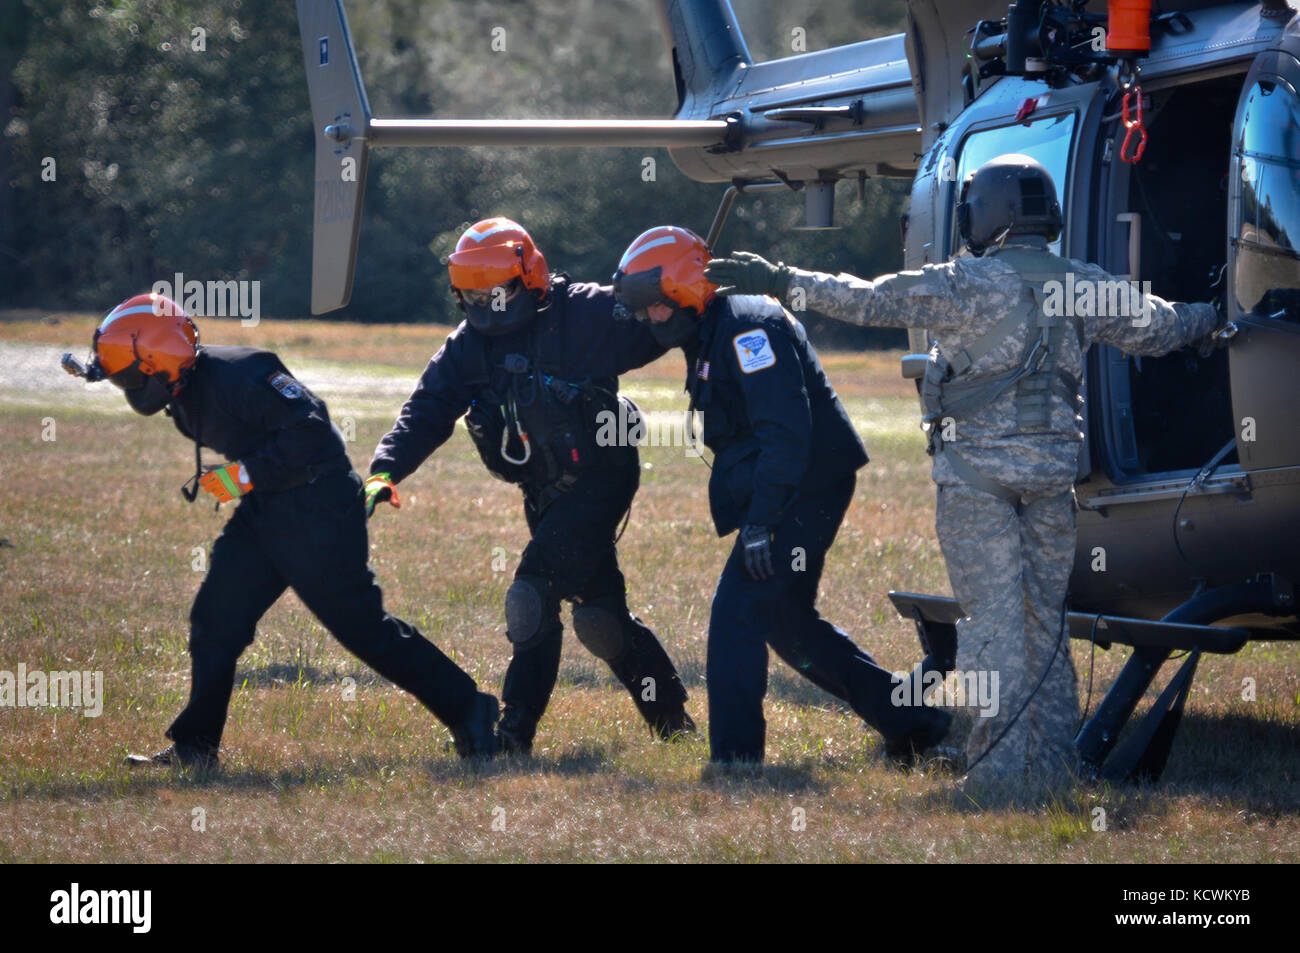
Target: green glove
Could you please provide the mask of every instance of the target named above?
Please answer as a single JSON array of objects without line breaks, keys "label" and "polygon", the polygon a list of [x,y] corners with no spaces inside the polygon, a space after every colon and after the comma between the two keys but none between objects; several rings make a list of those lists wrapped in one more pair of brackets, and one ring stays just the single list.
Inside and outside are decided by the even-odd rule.
[{"label": "green glove", "polygon": [[751,252],[737,251],[729,258],[713,259],[708,262],[704,270],[704,276],[711,282],[721,286],[716,290],[719,295],[747,294],[770,295],[783,301],[788,291],[792,271],[783,263],[774,264]]},{"label": "green glove", "polygon": [[365,508],[367,517],[372,516],[378,503],[387,500],[393,507],[400,508],[401,504],[393,484],[388,473],[377,473],[372,475],[366,480],[364,488],[365,496]]}]

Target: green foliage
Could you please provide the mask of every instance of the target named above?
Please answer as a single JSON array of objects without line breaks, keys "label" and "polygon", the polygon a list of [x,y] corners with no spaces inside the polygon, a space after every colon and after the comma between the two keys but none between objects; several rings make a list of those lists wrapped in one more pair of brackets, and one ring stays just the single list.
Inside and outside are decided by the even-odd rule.
[{"label": "green foliage", "polygon": [[[0,48],[20,51],[10,77],[17,101],[5,132],[12,155],[10,202],[0,245],[6,303],[104,310],[177,271],[197,280],[261,280],[263,312],[273,317],[305,314],[309,301],[312,157],[310,117],[294,8],[287,0],[24,0],[23,13],[0,36]],[[500,213],[519,219],[533,232],[552,267],[584,280],[607,281],[624,246],[644,228],[670,222],[706,231],[724,187],[693,182],[677,171],[666,150],[400,149],[372,153],[353,303],[341,316],[359,320],[456,322],[442,262],[465,224]],[[384,0],[346,5],[371,106],[377,116],[494,117],[663,117],[675,108],[671,72],[651,0],[571,0],[557,4]],[[872,275],[901,265],[897,220],[905,184],[871,182],[861,204],[848,183],[840,186],[836,232],[801,233],[802,197],[774,193],[740,199],[722,236],[721,249],[748,248],[801,265]],[[808,50],[899,30],[902,0],[831,0],[807,12]],[[785,55],[773,38],[789,37],[793,14],[754,0],[742,0],[739,13],[756,56]],[[838,326],[835,343],[864,342],[868,334]],[[40,179],[44,156],[57,160],[57,181]],[[206,50],[194,50],[194,28],[206,29]],[[505,51],[491,49],[496,28],[504,30]]]}]

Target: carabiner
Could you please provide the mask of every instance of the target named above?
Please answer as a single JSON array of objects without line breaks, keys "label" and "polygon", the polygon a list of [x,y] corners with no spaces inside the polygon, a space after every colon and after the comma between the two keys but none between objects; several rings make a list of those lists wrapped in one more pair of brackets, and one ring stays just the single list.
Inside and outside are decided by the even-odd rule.
[{"label": "carabiner", "polygon": [[[1120,158],[1124,163],[1135,164],[1141,160],[1147,144],[1148,136],[1143,124],[1142,91],[1140,85],[1135,85],[1125,93],[1122,102],[1122,119],[1126,132],[1120,151]],[[1136,149],[1132,148],[1133,138],[1136,132],[1138,138]],[[1136,109],[1132,110],[1132,105],[1136,101]],[[1135,111],[1135,117],[1130,113]]]},{"label": "carabiner", "polygon": [[[506,417],[504,405],[501,409],[506,421],[502,433],[500,451],[501,457],[508,463],[518,466],[526,464],[531,456],[531,448],[527,434],[520,425],[513,397],[510,401],[511,414]],[[513,417],[515,428],[523,447],[523,455],[517,459],[510,456],[508,452],[508,445],[510,434],[510,421]]]}]

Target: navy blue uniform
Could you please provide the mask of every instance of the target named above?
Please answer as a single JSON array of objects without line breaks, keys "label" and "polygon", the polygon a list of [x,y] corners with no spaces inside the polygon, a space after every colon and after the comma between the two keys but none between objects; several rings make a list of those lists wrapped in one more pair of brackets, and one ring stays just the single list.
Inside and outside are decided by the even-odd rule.
[{"label": "navy blue uniform", "polygon": [[368,544],[361,482],[345,454],[344,443],[321,400],[295,379],[273,353],[242,347],[202,347],[183,388],[167,409],[180,433],[245,466],[254,488],[240,502],[213,546],[209,567],[191,610],[191,700],[166,733],[178,743],[215,751],[219,747],[239,655],[253,641],[256,623],[287,588],[292,588],[321,622],[350,652],[417,698],[448,726],[458,725],[468,716],[477,691],[474,681],[409,624],[384,612],[381,592],[368,565]]},{"label": "navy blue uniform", "polygon": [[857,472],[868,460],[866,451],[828,380],[802,326],[769,297],[716,297],[705,310],[697,339],[685,347],[691,404],[703,413],[703,441],[715,454],[709,487],[710,509],[719,536],[750,524],[771,529],[774,577],[758,582],[746,573],[743,548],[737,540],[717,585],[711,610],[707,663],[711,756],[714,761],[762,761],[765,745],[763,702],[767,683],[768,645],[799,673],[848,704],[871,725],[889,737],[904,733],[911,725],[911,714],[890,704],[893,677],[815,610],[815,602],[824,560],[852,498]]},{"label": "navy blue uniform", "polygon": [[[390,431],[381,439],[370,465],[371,473],[388,473],[395,484],[409,475],[453,433],[457,420],[468,412],[467,426],[484,463],[495,475],[521,485],[531,537],[514,576],[540,595],[540,621],[535,638],[516,647],[503,684],[503,741],[526,751],[551,695],[558,673],[562,643],[561,600],[610,612],[622,631],[603,649],[586,646],[605,660],[657,734],[667,735],[683,725],[686,694],[673,665],[652,631],[630,613],[614,542],[618,525],[630,506],[640,478],[636,446],[598,446],[598,413],[618,410],[617,376],[660,357],[665,351],[639,322],[613,318],[614,297],[608,287],[568,281],[554,276],[548,302],[524,329],[489,337],[463,322],[434,355]],[[518,432],[529,434],[526,448]],[[506,456],[501,452],[504,429]]]},{"label": "navy blue uniform", "polygon": [[[614,397],[618,375],[652,361],[665,353],[646,329],[634,321],[613,319],[614,300],[608,287],[554,280],[550,298],[556,304],[539,312],[534,320],[518,332],[486,337],[464,322],[453,331],[429,363],[390,431],[380,440],[371,463],[371,472],[388,472],[395,484],[409,476],[453,434],[456,423],[476,402],[488,413],[500,413],[500,404],[513,398],[525,430],[535,436],[531,462],[509,478],[522,484],[543,487],[557,480],[564,471],[625,468],[635,453],[594,452],[589,434],[562,425],[570,415],[564,412],[565,386],[575,386]],[[513,374],[508,357],[523,358],[529,366]],[[512,441],[511,456],[519,459],[524,449]],[[588,396],[580,392],[572,396],[576,401]]]}]

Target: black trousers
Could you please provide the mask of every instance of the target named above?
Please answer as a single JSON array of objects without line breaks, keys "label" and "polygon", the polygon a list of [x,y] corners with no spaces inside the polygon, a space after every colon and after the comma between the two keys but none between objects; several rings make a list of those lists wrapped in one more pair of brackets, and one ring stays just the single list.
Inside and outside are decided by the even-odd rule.
[{"label": "black trousers", "polygon": [[639,465],[624,467],[586,471],[569,490],[540,507],[536,493],[525,491],[525,515],[532,537],[524,550],[515,576],[546,580],[540,635],[524,649],[516,648],[506,673],[502,695],[507,718],[520,719],[526,734],[535,726],[546,709],[558,675],[562,643],[561,600],[608,609],[623,625],[624,651],[605,662],[631,695],[643,717],[652,726],[664,723],[682,710],[687,694],[669,657],[652,630],[628,610],[625,579],[618,566],[614,537],[639,485]]},{"label": "black trousers", "polygon": [[232,691],[237,658],[254,639],[256,623],[287,588],[292,588],[323,625],[356,657],[414,696],[447,725],[456,725],[468,714],[477,690],[474,680],[408,623],[384,612],[381,592],[368,565],[368,540],[361,479],[352,471],[319,478],[315,483],[276,493],[253,492],[243,498],[213,546],[209,568],[192,607],[190,645],[192,676],[190,702],[166,732],[175,742],[218,748]]},{"label": "black trousers", "polygon": [[910,727],[914,713],[891,703],[894,676],[855,644],[845,632],[820,616],[814,605],[827,551],[831,547],[853,495],[857,477],[851,476],[833,488],[817,495],[799,495],[775,531],[772,551],[775,576],[765,581],[753,581],[744,568],[743,548],[737,539],[715,590],[709,625],[706,674],[709,706],[711,759],[715,761],[763,761],[765,744],[763,705],[768,676],[768,645],[785,662],[822,689],[848,703],[858,715],[884,735],[899,735]]}]

